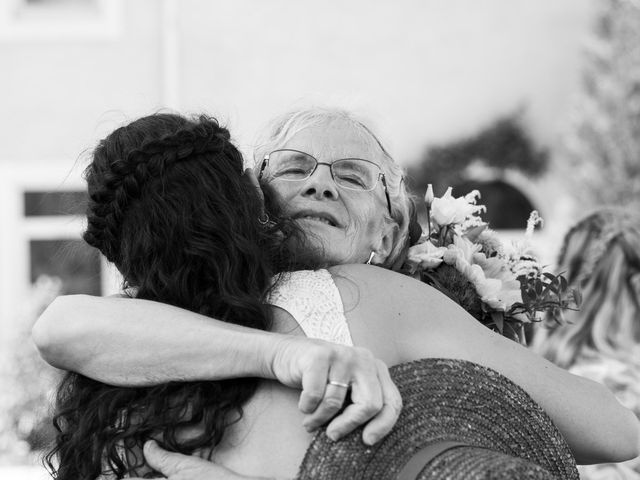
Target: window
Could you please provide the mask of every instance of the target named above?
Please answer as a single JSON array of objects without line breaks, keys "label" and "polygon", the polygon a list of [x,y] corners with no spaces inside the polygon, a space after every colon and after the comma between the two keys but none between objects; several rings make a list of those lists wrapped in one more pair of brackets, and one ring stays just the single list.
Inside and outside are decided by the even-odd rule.
[{"label": "window", "polygon": [[28,191],[24,193],[24,213],[25,217],[38,216],[82,215],[84,215],[87,202],[87,194],[83,191],[58,191],[54,192],[38,191]]},{"label": "window", "polygon": [[3,0],[0,4],[0,40],[65,39],[104,39],[117,38],[121,31],[122,22],[121,18],[122,0]]},{"label": "window", "polygon": [[116,269],[105,260],[96,249],[88,246],[80,237],[85,228],[86,185],[78,168],[70,172],[68,160],[47,159],[26,162],[12,161],[0,162],[0,287],[0,341],[6,332],[14,331],[16,323],[24,319],[23,312],[29,308],[32,295],[32,285],[42,275],[59,278],[62,285],[62,293],[69,294],[83,293],[94,295],[110,295],[120,291],[121,278]]},{"label": "window", "polygon": [[41,275],[59,278],[62,282],[62,294],[73,294],[82,293],[96,295],[101,295],[101,260],[97,250],[88,246],[80,237],[83,227],[82,223],[88,195],[82,190],[60,190],[30,189],[23,192],[23,220],[26,232],[24,240],[28,245],[25,250],[28,256],[29,282],[34,284]]},{"label": "window", "polygon": [[30,268],[30,280],[33,284],[42,275],[59,278],[62,282],[61,294],[82,294],[101,295],[100,257],[97,250],[88,246],[85,242],[79,239],[49,239],[47,240],[31,240],[29,246]]}]

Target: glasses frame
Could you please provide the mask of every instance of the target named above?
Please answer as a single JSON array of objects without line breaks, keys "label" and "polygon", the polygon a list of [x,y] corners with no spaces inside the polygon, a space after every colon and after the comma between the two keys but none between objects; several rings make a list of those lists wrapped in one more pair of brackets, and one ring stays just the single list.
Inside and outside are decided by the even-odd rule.
[{"label": "glasses frame", "polygon": [[[359,158],[355,157],[343,158],[336,160],[332,163],[322,162],[319,161],[312,155],[302,151],[293,149],[278,149],[264,155],[258,175],[258,179],[261,180],[265,170],[269,163],[270,157],[273,153],[280,152],[296,152],[307,156],[313,159],[317,163],[305,178],[296,179],[280,178],[280,180],[293,182],[298,181],[304,181],[311,177],[315,172],[319,165],[325,165],[329,167],[330,173],[333,181],[338,187],[353,191],[362,191],[366,192],[374,190],[380,181],[383,186],[389,214],[391,215],[391,204],[385,174],[377,164],[369,160]],[[356,189],[347,187],[336,182],[333,170],[334,163],[341,160],[357,160],[366,162],[372,164],[379,170],[376,182],[371,189]]]}]

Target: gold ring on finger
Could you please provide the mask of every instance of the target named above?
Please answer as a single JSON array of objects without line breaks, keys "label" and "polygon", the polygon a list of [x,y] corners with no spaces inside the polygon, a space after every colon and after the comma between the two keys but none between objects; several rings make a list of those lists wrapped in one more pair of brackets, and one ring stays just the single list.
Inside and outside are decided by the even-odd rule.
[{"label": "gold ring on finger", "polygon": [[341,382],[330,380],[329,379],[328,384],[331,385],[343,388],[349,388],[350,386],[349,384]]}]

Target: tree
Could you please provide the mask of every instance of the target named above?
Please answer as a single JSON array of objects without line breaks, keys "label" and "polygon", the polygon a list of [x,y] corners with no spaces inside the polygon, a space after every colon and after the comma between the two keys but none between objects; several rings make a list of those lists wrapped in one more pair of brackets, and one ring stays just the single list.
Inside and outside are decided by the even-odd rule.
[{"label": "tree", "polygon": [[[522,123],[520,111],[498,119],[485,129],[470,137],[459,139],[444,145],[438,145],[428,148],[422,161],[409,170],[410,186],[416,194],[424,193],[429,183],[433,184],[436,194],[442,194],[447,187],[463,184],[468,181],[466,169],[476,162],[499,171],[506,169],[513,169],[531,176],[539,176],[547,169],[548,155],[546,150],[538,148],[532,141]],[[457,191],[462,194],[467,192]]]},{"label": "tree", "polygon": [[562,167],[569,170],[567,177],[572,185],[572,190],[582,206],[599,206],[606,204],[640,206],[640,2],[636,0],[604,0],[596,24],[594,33],[585,50],[586,58],[581,90],[572,112],[568,133],[563,140],[562,151]]},{"label": "tree", "polygon": [[33,286],[23,312],[16,315],[16,327],[12,330],[8,348],[1,352],[0,359],[0,428],[0,463],[33,463],[36,452],[49,446],[55,434],[50,413],[55,388],[61,377],[61,372],[46,364],[40,357],[31,339],[31,329],[36,319],[48,305],[62,290],[61,279],[41,276]]}]

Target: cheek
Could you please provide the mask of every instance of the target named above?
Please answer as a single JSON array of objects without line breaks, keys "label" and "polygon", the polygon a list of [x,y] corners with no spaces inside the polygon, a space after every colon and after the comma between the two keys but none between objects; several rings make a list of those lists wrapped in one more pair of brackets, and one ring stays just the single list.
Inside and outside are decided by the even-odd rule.
[{"label": "cheek", "polygon": [[295,196],[298,190],[296,187],[296,182],[272,181],[265,186],[272,192],[274,198],[278,203],[280,207],[286,206]]},{"label": "cheek", "polygon": [[383,221],[383,216],[377,205],[370,201],[361,201],[353,206],[351,210],[351,227],[356,235],[359,237],[371,238],[382,229]]}]

